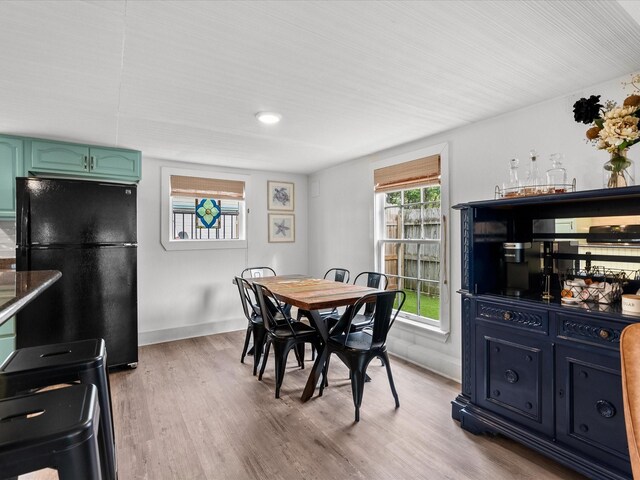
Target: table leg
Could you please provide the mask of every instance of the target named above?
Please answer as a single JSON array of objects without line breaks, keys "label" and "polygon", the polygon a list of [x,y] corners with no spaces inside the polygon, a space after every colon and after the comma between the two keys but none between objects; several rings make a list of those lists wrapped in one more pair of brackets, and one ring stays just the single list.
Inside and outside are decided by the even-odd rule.
[{"label": "table leg", "polygon": [[321,351],[317,352],[317,356],[304,389],[301,399],[304,403],[307,401],[313,396],[326,361],[326,353],[327,349],[324,347],[328,338],[328,330],[326,321],[319,315],[318,311],[312,311],[310,313],[311,321],[322,337],[323,343]]}]

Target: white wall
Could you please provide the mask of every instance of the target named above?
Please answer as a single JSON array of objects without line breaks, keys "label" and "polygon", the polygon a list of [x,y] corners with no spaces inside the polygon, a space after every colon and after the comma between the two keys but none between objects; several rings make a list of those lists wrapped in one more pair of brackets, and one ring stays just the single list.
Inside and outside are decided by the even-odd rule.
[{"label": "white wall", "polygon": [[[588,126],[574,122],[572,108],[574,101],[583,96],[602,94],[601,100],[611,99],[621,103],[626,95],[620,82],[630,78],[625,76],[565,97],[559,98],[358,159],[311,175],[309,179],[310,190],[309,215],[313,220],[309,225],[309,269],[311,274],[321,274],[329,266],[340,264],[354,272],[371,269],[374,265],[373,242],[373,189],[370,163],[444,142],[449,143],[450,173],[450,204],[493,198],[495,186],[508,179],[508,160],[515,156],[521,159],[521,175],[528,166],[528,151],[534,147],[539,153],[543,173],[549,166],[548,155],[556,151],[564,153],[569,178],[576,177],[578,190],[602,188],[602,166],[609,155],[586,143],[583,136]],[[399,355],[455,379],[460,380],[460,303],[456,291],[460,286],[460,240],[459,213],[450,211],[451,263],[451,334],[446,344],[394,326],[389,343],[389,349]],[[640,147],[638,151],[631,150],[631,159],[636,154],[640,160]],[[315,189],[320,195],[312,196]]]},{"label": "white wall", "polygon": [[[268,172],[239,170],[188,163],[169,162],[143,157],[143,176],[138,188],[138,243],[139,343],[145,344],[246,328],[246,320],[243,316],[236,287],[230,282],[247,266],[272,266],[279,274],[306,273],[308,268],[307,213],[307,176]],[[234,172],[251,176],[250,188],[247,192],[247,206],[250,210],[247,221],[248,249],[165,251],[160,242],[161,196],[161,167],[169,167],[210,172]],[[295,183],[295,200],[296,238],[294,243],[268,243],[267,228],[267,180],[291,181]]]}]

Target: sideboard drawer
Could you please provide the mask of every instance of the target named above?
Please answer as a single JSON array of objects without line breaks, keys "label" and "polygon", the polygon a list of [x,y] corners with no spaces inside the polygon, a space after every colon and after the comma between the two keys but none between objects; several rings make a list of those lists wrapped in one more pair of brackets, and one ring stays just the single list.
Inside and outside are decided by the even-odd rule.
[{"label": "sideboard drawer", "polygon": [[620,336],[623,328],[627,325],[609,321],[589,318],[584,316],[559,313],[556,314],[557,326],[557,337],[567,340],[606,347],[614,350],[619,351]]},{"label": "sideboard drawer", "polygon": [[549,331],[548,311],[523,307],[515,304],[511,305],[498,302],[494,302],[482,300],[477,302],[476,313],[476,320],[495,325],[500,325],[547,335]]}]

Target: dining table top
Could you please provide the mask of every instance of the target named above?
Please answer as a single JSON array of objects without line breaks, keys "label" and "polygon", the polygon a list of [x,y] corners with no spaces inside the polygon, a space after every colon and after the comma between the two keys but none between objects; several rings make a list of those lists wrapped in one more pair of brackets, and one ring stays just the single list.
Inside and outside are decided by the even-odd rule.
[{"label": "dining table top", "polygon": [[249,282],[261,285],[269,289],[278,300],[308,311],[351,305],[366,294],[380,292],[380,290],[360,285],[347,284],[331,280],[314,278],[305,275],[295,274],[293,275],[286,275],[246,278]]}]

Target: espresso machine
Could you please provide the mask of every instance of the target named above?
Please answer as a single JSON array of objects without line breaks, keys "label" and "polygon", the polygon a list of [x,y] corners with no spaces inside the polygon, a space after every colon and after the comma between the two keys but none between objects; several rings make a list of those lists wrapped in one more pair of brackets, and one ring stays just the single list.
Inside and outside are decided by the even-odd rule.
[{"label": "espresso machine", "polygon": [[534,292],[540,291],[541,287],[541,275],[544,266],[543,261],[543,242],[504,242],[502,245],[502,259],[503,293],[506,295],[519,297]]}]

